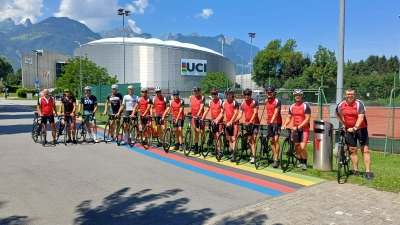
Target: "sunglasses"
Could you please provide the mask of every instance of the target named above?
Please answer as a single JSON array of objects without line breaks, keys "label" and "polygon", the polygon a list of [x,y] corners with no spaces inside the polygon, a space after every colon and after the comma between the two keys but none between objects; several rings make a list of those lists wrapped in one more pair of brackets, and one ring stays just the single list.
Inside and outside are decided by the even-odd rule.
[{"label": "sunglasses", "polygon": [[273,91],[267,91],[267,93],[273,93]]},{"label": "sunglasses", "polygon": [[91,90],[84,90],[87,92],[91,92]]},{"label": "sunglasses", "polygon": [[212,95],[219,95],[214,93],[213,93]]},{"label": "sunglasses", "polygon": [[143,91],[140,93],[147,93],[147,91]]},{"label": "sunglasses", "polygon": [[251,94],[245,94],[245,96],[251,96]]}]

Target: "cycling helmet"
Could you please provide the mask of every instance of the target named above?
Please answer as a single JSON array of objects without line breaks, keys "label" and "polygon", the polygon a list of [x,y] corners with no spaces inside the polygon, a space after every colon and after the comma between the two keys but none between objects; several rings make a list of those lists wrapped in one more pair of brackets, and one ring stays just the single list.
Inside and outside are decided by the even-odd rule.
[{"label": "cycling helmet", "polygon": [[225,93],[229,93],[233,94],[234,93],[232,89],[231,88],[227,88],[225,91]]},{"label": "cycling helmet", "polygon": [[161,92],[161,87],[156,87],[155,90],[155,92]]},{"label": "cycling helmet", "polygon": [[87,86],[83,89],[86,90],[90,90],[91,92],[91,87],[89,86]]},{"label": "cycling helmet", "polygon": [[293,91],[293,95],[299,94],[303,95],[303,91],[300,89],[296,89]]},{"label": "cycling helmet", "polygon": [[243,89],[243,94],[246,95],[251,95],[252,94],[252,90],[248,88],[247,87],[244,91]]},{"label": "cycling helmet", "polygon": [[212,90],[211,88],[210,94],[218,94],[218,90],[214,88]]},{"label": "cycling helmet", "polygon": [[115,84],[110,87],[113,89],[118,89],[118,85]]},{"label": "cycling helmet", "polygon": [[147,87],[142,87],[141,90],[141,92],[147,92],[148,91]]},{"label": "cycling helmet", "polygon": [[270,91],[274,92],[275,91],[275,87],[272,85],[267,85],[269,86],[265,87],[265,91]]},{"label": "cycling helmet", "polygon": [[134,86],[130,85],[126,88],[128,89],[132,89],[133,91],[133,87]]},{"label": "cycling helmet", "polygon": [[193,91],[201,91],[201,88],[197,86],[196,85],[193,89]]},{"label": "cycling helmet", "polygon": [[179,95],[180,94],[179,90],[176,90],[176,89],[172,91],[172,94],[175,95]]}]

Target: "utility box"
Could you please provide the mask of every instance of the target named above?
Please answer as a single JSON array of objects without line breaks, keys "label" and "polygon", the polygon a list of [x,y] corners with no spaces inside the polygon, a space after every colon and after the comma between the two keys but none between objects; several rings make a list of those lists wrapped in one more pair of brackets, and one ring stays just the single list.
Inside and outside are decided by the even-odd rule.
[{"label": "utility box", "polygon": [[333,125],[329,122],[321,120],[314,120],[314,127],[313,150],[313,168],[322,171],[332,171],[333,167],[333,138],[332,131]]},{"label": "utility box", "polygon": [[31,93],[26,93],[26,99],[28,100],[32,100],[32,98],[33,94]]}]

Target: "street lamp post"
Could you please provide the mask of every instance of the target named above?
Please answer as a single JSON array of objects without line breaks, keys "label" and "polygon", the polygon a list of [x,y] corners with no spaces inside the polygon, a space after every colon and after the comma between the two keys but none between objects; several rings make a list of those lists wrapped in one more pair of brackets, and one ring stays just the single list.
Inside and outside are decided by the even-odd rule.
[{"label": "street lamp post", "polygon": [[118,9],[118,15],[122,16],[123,18],[123,54],[124,58],[123,63],[124,64],[123,69],[124,73],[123,71],[124,77],[124,84],[126,83],[125,78],[126,80],[125,71],[125,33],[124,22],[124,18],[125,16],[129,16],[131,11],[127,10],[122,9],[124,8],[119,8],[121,9]]},{"label": "street lamp post", "polygon": [[252,61],[253,63],[252,58],[252,39],[256,37],[256,33],[254,32],[249,32],[248,34],[251,40],[251,44],[250,59],[251,64],[250,67],[250,80],[251,78],[252,72],[252,68],[253,64]]},{"label": "street lamp post", "polygon": [[242,58],[242,62],[241,66],[242,68],[241,81],[241,87],[243,91],[243,65],[244,67],[243,62],[243,56],[239,55],[237,56],[240,56]]},{"label": "street lamp post", "polygon": [[[37,78],[40,76],[38,75],[39,73],[38,59],[40,55],[41,57],[43,54],[43,50],[33,50],[31,51],[35,52],[35,53],[37,57],[37,61],[36,59],[37,63],[37,71],[36,78]],[[41,85],[39,84],[38,84],[39,86]]]},{"label": "street lamp post", "polygon": [[79,92],[79,97],[83,96],[82,95],[82,61],[81,63],[82,55],[81,45],[82,46],[80,43],[81,42],[75,41],[73,41],[79,44],[80,50],[80,86],[79,90],[78,94]]}]

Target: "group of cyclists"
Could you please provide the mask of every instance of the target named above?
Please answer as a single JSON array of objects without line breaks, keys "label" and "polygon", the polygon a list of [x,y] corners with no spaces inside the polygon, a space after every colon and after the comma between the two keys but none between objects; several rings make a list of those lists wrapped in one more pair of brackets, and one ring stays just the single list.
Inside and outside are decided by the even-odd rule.
[{"label": "group of cyclists", "polygon": [[[201,88],[196,85],[193,89],[193,93],[189,98],[189,108],[185,114],[184,106],[185,102],[180,96],[180,90],[173,90],[171,101],[164,96],[160,87],[155,88],[156,97],[152,98],[148,97],[148,88],[141,87],[141,97],[134,95],[134,89],[132,85],[127,86],[128,94],[123,96],[118,92],[118,85],[111,85],[111,92],[107,97],[103,114],[107,114],[109,104],[111,109],[110,132],[110,141],[116,136],[114,126],[121,126],[119,118],[124,115],[123,119],[124,133],[122,145],[129,141],[128,130],[129,124],[133,121],[137,121],[142,128],[151,123],[153,117],[157,128],[158,137],[162,137],[166,127],[166,117],[171,114],[176,140],[174,150],[181,150],[183,138],[182,132],[185,121],[185,115],[191,118],[190,122],[194,130],[194,154],[199,153],[199,138],[205,129],[204,120],[208,117],[211,121],[212,131],[215,139],[222,130],[222,123],[225,123],[226,133],[230,151],[230,160],[235,162],[235,143],[239,128],[238,127],[239,121],[243,121],[247,128],[249,146],[251,151],[250,164],[255,162],[256,137],[259,131],[259,124],[267,125],[268,131],[268,137],[273,154],[273,168],[279,168],[279,137],[281,133],[292,121],[293,140],[299,161],[297,167],[307,170],[307,160],[308,156],[306,146],[309,137],[311,109],[310,105],[303,101],[304,94],[301,89],[294,89],[293,94],[295,102],[289,107],[288,114],[284,122],[281,113],[282,101],[276,95],[274,85],[268,85],[265,89],[265,107],[259,116],[259,102],[252,97],[252,90],[248,88],[243,90],[244,100],[240,104],[235,98],[234,91],[228,87],[225,91],[226,101],[218,98],[218,90],[213,88],[210,92],[212,98],[206,102],[206,97],[201,94]],[[355,99],[355,92],[352,88],[348,92],[354,94],[347,99],[337,106],[336,115],[344,128],[351,132],[358,132],[356,136],[348,135],[350,145],[353,164],[358,163],[356,151],[357,147],[357,139],[360,143],[368,175],[369,173],[368,136],[365,116],[359,116],[365,114],[365,108],[361,101]],[[85,86],[85,95],[81,97],[78,112],[83,111],[83,116],[88,116],[93,128],[92,134],[89,123],[86,124],[90,139],[95,142],[99,142],[96,136],[97,132],[95,114],[98,109],[97,98],[91,94],[91,86]],[[56,112],[55,99],[48,94],[48,90],[44,89],[43,97],[38,100],[38,111],[42,119],[42,123],[47,123],[47,117],[53,132],[54,144],[56,144],[55,138],[54,117],[53,111]],[[72,129],[68,130],[68,142],[76,143],[75,136],[76,100],[67,88],[64,97],[60,100],[59,115],[64,107],[64,115],[69,115],[72,120]],[[163,144],[160,140],[157,146],[161,148]],[[358,172],[356,164],[354,173]],[[216,154],[223,154],[221,151]]]}]

